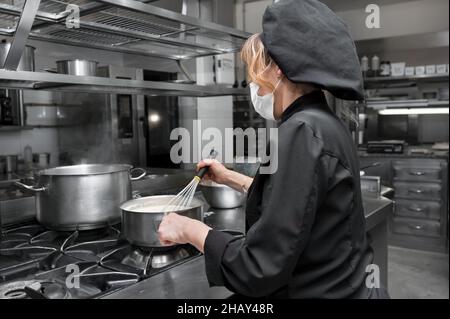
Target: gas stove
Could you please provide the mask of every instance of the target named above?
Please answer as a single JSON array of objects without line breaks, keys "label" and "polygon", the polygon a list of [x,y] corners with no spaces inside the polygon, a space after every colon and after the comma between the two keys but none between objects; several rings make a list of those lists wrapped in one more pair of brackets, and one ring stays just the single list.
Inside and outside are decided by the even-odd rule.
[{"label": "gas stove", "polygon": [[46,229],[40,225],[34,223],[9,229],[3,232],[0,242],[0,298],[15,299],[71,299],[100,298],[141,281],[201,255],[192,245],[183,245],[167,248],[146,248],[131,245],[121,237],[120,224],[96,230],[67,232],[56,231]]}]

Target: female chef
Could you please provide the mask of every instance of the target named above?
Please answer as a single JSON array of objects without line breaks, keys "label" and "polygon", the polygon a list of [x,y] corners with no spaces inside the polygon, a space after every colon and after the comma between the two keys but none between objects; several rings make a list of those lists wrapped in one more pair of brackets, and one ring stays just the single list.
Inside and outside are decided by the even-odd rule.
[{"label": "female chef", "polygon": [[278,170],[272,174],[257,174],[253,179],[228,169],[215,160],[204,160],[198,164],[198,168],[208,166],[210,179],[248,193],[246,205],[246,237],[240,238],[215,230],[200,222],[173,213],[166,216],[158,229],[161,243],[190,243],[205,254],[207,278],[211,286],[221,285],[238,294],[254,297],[307,298],[378,298],[389,297],[383,290],[368,285],[366,267],[373,262],[373,252],[367,242],[360,186],[358,159],[352,139],[348,131],[328,106],[322,90],[326,90],[338,98],[349,100],[363,100],[363,88],[360,68],[354,45],[346,26],[328,7],[316,0],[283,0],[268,7],[263,18],[263,33],[251,36],[244,45],[241,56],[247,66],[252,100],[255,110],[264,118],[278,121]]}]

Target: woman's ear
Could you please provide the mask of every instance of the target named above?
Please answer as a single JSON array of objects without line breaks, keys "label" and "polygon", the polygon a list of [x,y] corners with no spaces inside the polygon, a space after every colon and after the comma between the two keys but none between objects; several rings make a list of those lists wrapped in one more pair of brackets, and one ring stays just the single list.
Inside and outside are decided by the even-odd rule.
[{"label": "woman's ear", "polygon": [[277,65],[276,67],[276,73],[277,77],[282,77],[283,76],[283,72],[281,70]]}]

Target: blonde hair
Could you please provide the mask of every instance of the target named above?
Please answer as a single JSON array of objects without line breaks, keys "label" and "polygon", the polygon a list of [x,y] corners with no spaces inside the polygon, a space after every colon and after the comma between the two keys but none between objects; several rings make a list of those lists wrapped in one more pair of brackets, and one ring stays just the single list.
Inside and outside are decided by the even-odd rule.
[{"label": "blonde hair", "polygon": [[263,43],[259,33],[251,36],[244,44],[241,51],[240,56],[243,61],[247,66],[247,71],[248,81],[263,85],[273,90],[275,86],[270,81],[266,80],[263,76],[264,71],[268,70],[274,63]]},{"label": "blonde hair", "polygon": [[[264,77],[264,73],[271,67],[276,64],[270,56],[261,39],[261,34],[257,33],[248,38],[242,48],[240,55],[242,60],[247,66],[247,71],[248,81],[257,83],[266,87],[273,91],[275,87],[274,83]],[[295,87],[301,94],[305,94],[313,90],[319,89],[320,88],[311,83],[293,83]]]}]

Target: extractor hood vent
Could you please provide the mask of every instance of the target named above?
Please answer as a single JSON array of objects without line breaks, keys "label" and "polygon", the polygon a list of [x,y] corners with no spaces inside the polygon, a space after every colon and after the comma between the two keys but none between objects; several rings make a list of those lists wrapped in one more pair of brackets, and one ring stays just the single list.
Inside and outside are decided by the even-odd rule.
[{"label": "extractor hood vent", "polygon": [[[234,52],[238,51],[249,34],[229,27],[191,17],[153,5],[147,0],[123,0],[119,1],[111,0],[90,1],[82,0],[42,0],[30,34],[30,38],[70,45],[80,46],[125,53],[159,57],[180,60],[191,59],[197,57]],[[12,2],[8,0],[0,0],[0,35],[13,36],[15,33],[25,0]],[[67,28],[65,23],[69,13],[66,9],[68,4],[77,5],[80,10],[80,28]]]}]

